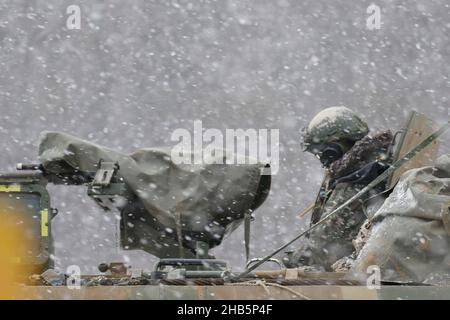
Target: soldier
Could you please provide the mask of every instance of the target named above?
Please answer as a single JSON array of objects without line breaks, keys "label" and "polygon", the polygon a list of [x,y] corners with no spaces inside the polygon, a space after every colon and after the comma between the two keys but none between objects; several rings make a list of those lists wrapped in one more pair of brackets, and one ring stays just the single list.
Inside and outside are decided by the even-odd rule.
[{"label": "soldier", "polygon": [[[327,214],[358,192],[385,170],[392,160],[392,154],[393,134],[388,130],[370,136],[367,124],[351,110],[345,107],[331,107],[320,112],[313,118],[303,133],[303,143],[304,151],[310,152],[320,160],[326,170],[325,177],[312,210],[311,225],[316,223]],[[380,185],[367,196],[351,205],[310,232],[307,237],[307,242],[295,252],[288,252],[283,260],[286,267],[310,266],[321,271],[332,271],[331,265],[341,258],[352,253],[354,249],[352,242],[366,219],[366,215],[373,196],[380,193],[384,190],[384,186]]]}]

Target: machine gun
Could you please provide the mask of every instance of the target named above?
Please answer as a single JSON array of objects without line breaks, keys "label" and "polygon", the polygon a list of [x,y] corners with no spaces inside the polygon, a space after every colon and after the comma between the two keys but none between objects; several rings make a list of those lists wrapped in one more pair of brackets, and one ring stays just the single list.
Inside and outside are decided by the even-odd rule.
[{"label": "machine gun", "polygon": [[[0,175],[0,190],[4,197],[17,200],[21,205],[31,201],[35,202],[26,213],[33,222],[33,237],[38,237],[43,245],[31,253],[33,262],[37,267],[33,272],[38,273],[53,266],[50,258],[53,253],[51,227],[51,222],[58,210],[50,208],[50,197],[45,185],[49,183],[63,185],[81,185],[87,187],[87,195],[106,211],[118,210],[120,214],[120,247],[125,250],[143,250],[162,259],[160,264],[193,271],[223,271],[223,264],[211,262],[210,248],[219,245],[224,237],[232,232],[245,220],[250,220],[252,212],[264,201],[270,188],[270,175],[262,175],[262,169],[268,169],[264,164],[243,165],[213,164],[202,167],[173,164],[169,153],[158,149],[143,149],[131,155],[125,155],[62,133],[48,133],[43,136],[39,150],[40,164],[18,164],[17,168],[21,173]],[[249,224],[245,223],[247,237],[249,233]],[[161,276],[161,270],[155,270]]]}]

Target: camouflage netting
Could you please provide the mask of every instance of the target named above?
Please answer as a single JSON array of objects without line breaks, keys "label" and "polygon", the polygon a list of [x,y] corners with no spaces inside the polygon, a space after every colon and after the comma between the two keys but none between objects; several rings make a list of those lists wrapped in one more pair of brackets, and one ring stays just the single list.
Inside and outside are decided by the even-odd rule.
[{"label": "camouflage netting", "polygon": [[170,149],[141,149],[130,155],[126,155],[82,140],[63,133],[49,132],[43,134],[39,149],[39,158],[49,181],[58,184],[80,184],[89,180],[90,176],[97,171],[99,160],[118,163],[120,168],[117,174],[123,181],[127,188],[136,199],[125,203],[118,208],[121,213],[121,245],[126,249],[141,249],[160,257],[178,257],[181,253],[178,245],[181,235],[183,247],[189,249],[183,253],[186,257],[192,257],[196,239],[206,242],[212,247],[220,244],[224,236],[233,231],[243,220],[245,212],[254,210],[266,199],[270,186],[270,175],[261,175],[261,170],[266,165],[261,163],[240,165],[223,164],[226,160],[235,155],[225,150],[222,157],[219,152],[207,159],[209,164],[199,165],[177,164],[172,161]]},{"label": "camouflage netting", "polygon": [[434,167],[425,167],[408,171],[404,174],[392,193],[381,208],[375,214],[372,220],[373,225],[366,243],[361,250],[353,264],[350,274],[359,277],[367,277],[367,268],[372,265],[380,266],[382,280],[386,281],[407,282],[418,282],[430,284],[450,285],[450,215],[448,209],[450,205],[450,154],[438,158]]}]

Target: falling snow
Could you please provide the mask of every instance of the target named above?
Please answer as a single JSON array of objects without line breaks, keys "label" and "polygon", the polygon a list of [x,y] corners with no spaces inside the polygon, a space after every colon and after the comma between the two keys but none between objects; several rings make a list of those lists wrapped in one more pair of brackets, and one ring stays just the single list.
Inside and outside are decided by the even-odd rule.
[{"label": "falling snow", "polygon": [[[415,0],[377,1],[382,8],[382,25],[380,30],[367,30],[366,25],[366,8],[373,1],[334,0],[281,0],[152,1],[148,0],[75,1],[81,8],[81,30],[69,30],[65,27],[67,2],[55,0],[37,1],[18,0],[0,2],[0,82],[2,151],[1,156],[2,171],[13,171],[17,162],[36,162],[38,137],[43,130],[63,131],[122,152],[130,152],[145,147],[171,146],[170,135],[177,128],[191,129],[194,120],[202,120],[205,127],[223,130],[241,128],[280,129],[280,170],[273,180],[270,196],[254,214],[251,250],[253,257],[262,256],[290,239],[309,224],[309,216],[299,220],[298,214],[315,198],[323,173],[320,163],[312,156],[301,152],[300,131],[316,113],[325,107],[344,105],[358,112],[376,132],[386,128],[399,129],[411,110],[419,110],[440,123],[449,117],[450,75],[450,6],[447,0]],[[95,272],[98,263],[119,261],[150,269],[157,258],[138,251],[124,251],[117,247],[117,215],[97,209],[83,187],[49,186],[53,206],[60,210],[53,222],[56,267],[63,269],[72,264],[82,265],[84,272]],[[219,258],[229,260],[235,269],[243,269],[245,257],[241,227],[212,252]],[[448,138],[440,153],[450,150]]]}]

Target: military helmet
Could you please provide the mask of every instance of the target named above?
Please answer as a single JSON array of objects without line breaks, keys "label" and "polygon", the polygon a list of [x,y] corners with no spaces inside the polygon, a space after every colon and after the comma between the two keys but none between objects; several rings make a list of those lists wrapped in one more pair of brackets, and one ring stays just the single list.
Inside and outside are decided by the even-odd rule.
[{"label": "military helmet", "polygon": [[349,141],[354,142],[363,138],[369,131],[367,124],[357,115],[351,110],[342,106],[337,106],[324,109],[315,116],[304,130],[303,135],[303,146],[305,151],[310,149],[311,146],[316,145],[320,145],[343,141]]}]

